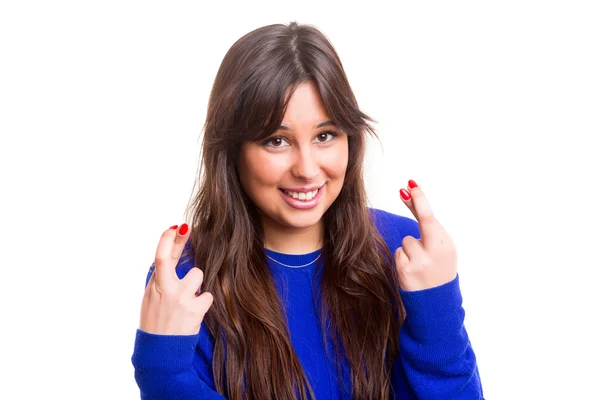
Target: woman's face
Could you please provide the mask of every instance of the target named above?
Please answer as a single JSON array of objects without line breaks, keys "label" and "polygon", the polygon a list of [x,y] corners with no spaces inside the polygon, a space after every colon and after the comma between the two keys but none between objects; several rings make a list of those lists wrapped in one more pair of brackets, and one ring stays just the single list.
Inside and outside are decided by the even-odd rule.
[{"label": "woman's face", "polygon": [[348,162],[348,136],[334,125],[324,108],[319,93],[312,82],[306,82],[299,85],[290,100],[280,129],[268,138],[260,142],[244,142],[241,149],[239,171],[242,187],[260,211],[265,234],[281,231],[316,229],[320,228],[322,216],[335,200],[341,191]]}]

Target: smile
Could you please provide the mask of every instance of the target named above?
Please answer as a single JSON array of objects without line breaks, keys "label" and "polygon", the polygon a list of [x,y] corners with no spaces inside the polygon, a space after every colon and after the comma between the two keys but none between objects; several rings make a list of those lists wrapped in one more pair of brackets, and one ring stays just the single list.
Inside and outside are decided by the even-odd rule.
[{"label": "smile", "polygon": [[301,188],[291,188],[287,189],[279,188],[282,197],[289,206],[296,209],[310,209],[319,204],[324,184],[319,187]]}]

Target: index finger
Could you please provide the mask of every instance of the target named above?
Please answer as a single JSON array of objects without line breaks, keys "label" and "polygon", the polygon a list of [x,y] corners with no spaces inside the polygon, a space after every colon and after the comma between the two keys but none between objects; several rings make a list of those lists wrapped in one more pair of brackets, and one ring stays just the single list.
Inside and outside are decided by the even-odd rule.
[{"label": "index finger", "polygon": [[176,225],[168,229],[162,235],[158,245],[155,257],[155,272],[156,278],[159,284],[163,284],[170,281],[179,280],[175,270],[184,248],[185,244],[189,238],[190,232],[188,225],[184,223],[178,230]]}]

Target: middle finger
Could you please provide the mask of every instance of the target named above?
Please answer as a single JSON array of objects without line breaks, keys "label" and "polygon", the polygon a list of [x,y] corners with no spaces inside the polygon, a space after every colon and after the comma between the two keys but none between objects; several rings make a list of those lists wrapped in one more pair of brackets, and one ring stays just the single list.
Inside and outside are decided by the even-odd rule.
[{"label": "middle finger", "polygon": [[187,224],[183,224],[179,229],[173,227],[164,232],[158,244],[155,260],[156,269],[155,271],[157,280],[162,284],[173,281],[178,278],[175,269],[180,258],[190,233]]}]

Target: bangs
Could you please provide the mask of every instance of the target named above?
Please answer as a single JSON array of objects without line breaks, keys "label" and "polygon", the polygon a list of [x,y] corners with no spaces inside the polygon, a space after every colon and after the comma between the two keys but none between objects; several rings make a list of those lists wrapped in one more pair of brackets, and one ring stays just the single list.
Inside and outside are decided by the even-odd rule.
[{"label": "bangs", "polygon": [[297,86],[308,79],[301,76],[288,65],[284,65],[275,68],[271,65],[267,71],[262,71],[260,68],[251,72],[246,78],[241,86],[240,95],[236,101],[235,110],[232,129],[241,141],[258,141],[266,138],[278,130],[283,120],[287,106]]},{"label": "bangs", "polygon": [[267,138],[275,133],[282,124],[289,102],[295,90],[301,83],[309,81],[316,85],[327,113],[338,129],[342,131],[350,137],[362,135],[366,132],[375,135],[374,129],[370,126],[369,121],[373,121],[370,117],[361,112],[359,108],[351,101],[347,97],[336,95],[327,90],[327,86],[320,84],[318,80],[307,76],[303,79],[287,83],[283,78],[281,84],[275,79],[264,82],[262,87],[258,81],[256,87],[250,89],[241,98],[239,103],[236,107],[236,117],[233,128],[242,136],[241,140],[256,142]]}]

